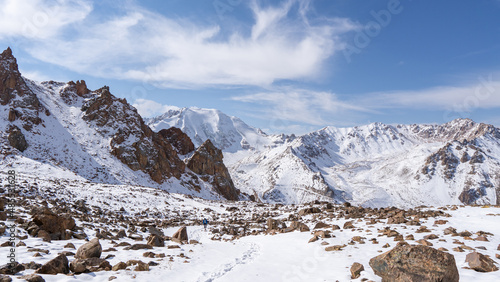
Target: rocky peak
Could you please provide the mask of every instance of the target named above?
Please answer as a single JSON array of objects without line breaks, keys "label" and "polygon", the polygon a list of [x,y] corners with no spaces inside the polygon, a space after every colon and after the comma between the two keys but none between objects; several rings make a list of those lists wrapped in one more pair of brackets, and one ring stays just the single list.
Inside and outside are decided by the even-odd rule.
[{"label": "rocky peak", "polygon": [[222,151],[214,146],[210,139],[207,139],[195,152],[189,159],[187,163],[188,168],[192,170],[194,173],[199,174],[202,179],[212,184],[216,191],[228,200],[238,200],[238,198],[240,191],[236,189],[227,168],[226,167],[223,162],[223,156]]},{"label": "rocky peak", "polygon": [[94,124],[96,129],[104,136],[110,138],[111,153],[133,170],[140,170],[150,175],[153,180],[160,183],[173,176],[179,179],[185,168],[185,164],[178,158],[177,154],[168,141],[161,135],[153,132],[144,122],[142,118],[134,107],[129,104],[125,99],[119,99],[110,93],[109,88],[106,86],[94,92],[94,97],[86,101],[81,109],[84,113],[83,119],[90,123]]},{"label": "rocky peak", "polygon": [[178,153],[182,155],[186,155],[195,150],[195,147],[189,136],[179,129],[180,128],[172,127],[168,129],[163,129],[158,132],[158,134],[167,139],[171,145],[175,148]]}]

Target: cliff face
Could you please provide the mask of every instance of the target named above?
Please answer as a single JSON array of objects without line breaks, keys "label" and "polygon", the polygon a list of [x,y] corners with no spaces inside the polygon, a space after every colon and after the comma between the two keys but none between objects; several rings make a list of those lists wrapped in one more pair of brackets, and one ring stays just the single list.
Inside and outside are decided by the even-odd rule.
[{"label": "cliff face", "polygon": [[84,114],[83,119],[95,126],[100,133],[104,136],[110,137],[111,153],[128,166],[135,171],[140,170],[150,175],[155,182],[161,183],[168,178],[173,177],[179,179],[185,170],[185,165],[178,157],[176,152],[165,137],[160,134],[153,132],[145,123],[135,108],[128,104],[126,100],[117,98],[111,94],[107,86],[95,91],[95,97],[86,101],[82,108]]},{"label": "cliff face", "polygon": [[[34,126],[42,123],[42,119],[40,117],[40,113],[44,113],[45,109],[40,103],[37,97],[26,84],[19,71],[16,58],[12,54],[12,50],[8,48],[0,54],[0,104],[9,107],[8,120],[12,126],[18,125],[28,131]],[[15,130],[13,127],[7,129],[8,131]]]},{"label": "cliff face", "polygon": [[158,134],[167,139],[170,143],[176,150],[179,154],[184,155],[188,154],[196,149],[192,141],[186,133],[182,132],[179,128],[172,127],[168,129],[163,129],[158,132]]},{"label": "cliff face", "polygon": [[194,173],[199,174],[202,179],[213,185],[217,192],[229,200],[238,200],[240,192],[234,185],[228,170],[224,164],[222,151],[216,148],[209,139],[201,145],[189,159],[187,163],[188,168],[191,169]]}]

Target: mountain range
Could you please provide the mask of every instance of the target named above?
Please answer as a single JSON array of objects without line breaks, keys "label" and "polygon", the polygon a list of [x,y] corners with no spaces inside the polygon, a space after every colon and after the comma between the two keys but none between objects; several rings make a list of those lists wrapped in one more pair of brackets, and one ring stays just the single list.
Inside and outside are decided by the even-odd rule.
[{"label": "mountain range", "polygon": [[389,125],[378,123],[348,128],[327,127],[301,136],[280,134],[269,135],[235,117],[228,116],[218,110],[194,108],[172,108],[160,116],[144,120],[126,100],[115,97],[106,86],[94,91],[89,90],[84,81],[63,83],[54,81],[36,82],[22,77],[11,50],[7,49],[0,56],[0,117],[1,169],[15,169],[20,173],[53,179],[66,179],[109,184],[146,186],[208,199],[251,200],[275,203],[296,204],[314,201],[343,202],[372,207],[459,204],[500,204],[500,131],[496,127],[466,119],[459,119],[440,125]]}]

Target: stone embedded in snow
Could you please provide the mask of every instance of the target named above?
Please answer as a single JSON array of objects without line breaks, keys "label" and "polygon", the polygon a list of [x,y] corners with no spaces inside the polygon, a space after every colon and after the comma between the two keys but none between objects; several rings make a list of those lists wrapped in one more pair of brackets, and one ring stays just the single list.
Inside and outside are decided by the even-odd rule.
[{"label": "stone embedded in snow", "polygon": [[187,229],[186,226],[184,226],[179,229],[179,230],[174,233],[172,237],[172,241],[179,243],[181,243],[189,241],[187,233]]},{"label": "stone embedded in snow", "polygon": [[472,252],[467,255],[465,261],[468,263],[469,267],[479,272],[488,272],[497,271],[499,267],[495,266],[496,262],[494,261],[490,258],[489,257],[477,252]]},{"label": "stone embedded in snow", "polygon": [[69,273],[69,269],[68,260],[66,256],[64,255],[60,255],[46,263],[39,269],[34,273],[45,274],[56,274],[60,273],[67,274]]},{"label": "stone embedded in snow", "polygon": [[95,238],[90,241],[79,247],[76,253],[75,258],[83,259],[92,258],[100,258],[102,252],[102,248],[99,239]]},{"label": "stone embedded in snow", "polygon": [[407,282],[408,281],[447,281],[452,282],[459,281],[459,275],[456,263],[453,255],[429,247],[418,245],[398,244],[395,248],[383,254],[371,259],[369,263],[376,275],[381,276],[383,281]]},{"label": "stone embedded in snow", "polygon": [[361,270],[362,271],[364,271],[364,266],[361,264],[357,262],[354,262],[350,269],[351,275],[351,279],[356,279],[360,277]]}]

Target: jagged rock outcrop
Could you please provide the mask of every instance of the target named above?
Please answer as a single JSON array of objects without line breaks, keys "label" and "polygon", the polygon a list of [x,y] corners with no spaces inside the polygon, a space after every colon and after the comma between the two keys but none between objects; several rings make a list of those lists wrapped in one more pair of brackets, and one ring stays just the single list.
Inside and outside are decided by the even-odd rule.
[{"label": "jagged rock outcrop", "polygon": [[179,158],[176,151],[172,147],[168,141],[161,135],[152,131],[145,123],[135,108],[128,104],[126,100],[117,98],[111,94],[108,86],[95,91],[96,96],[88,101],[83,105],[82,110],[85,114],[82,119],[95,125],[97,129],[102,135],[111,137],[110,143],[112,154],[119,159],[133,170],[140,170],[150,175],[155,182],[161,183],[168,178],[173,177],[180,178],[181,174],[185,172],[185,165]]},{"label": "jagged rock outcrop", "polygon": [[21,120],[22,127],[29,131],[35,125],[42,123],[42,119],[39,117],[39,113],[45,111],[37,97],[30,89],[21,75],[19,71],[16,58],[14,57],[10,48],[8,48],[0,54],[0,105],[9,105],[10,107],[8,120],[13,123],[17,118]]},{"label": "jagged rock outcrop", "polygon": [[170,144],[174,147],[179,154],[184,155],[188,154],[194,151],[195,147],[192,141],[186,133],[182,132],[179,128],[173,127],[167,129],[162,129],[157,133],[168,140]]},{"label": "jagged rock outcrop", "polygon": [[234,185],[228,170],[224,164],[222,151],[215,147],[209,139],[201,145],[189,159],[187,163],[188,168],[192,170],[195,173],[200,175],[202,179],[212,184],[218,193],[228,200],[238,200],[240,192]]}]

